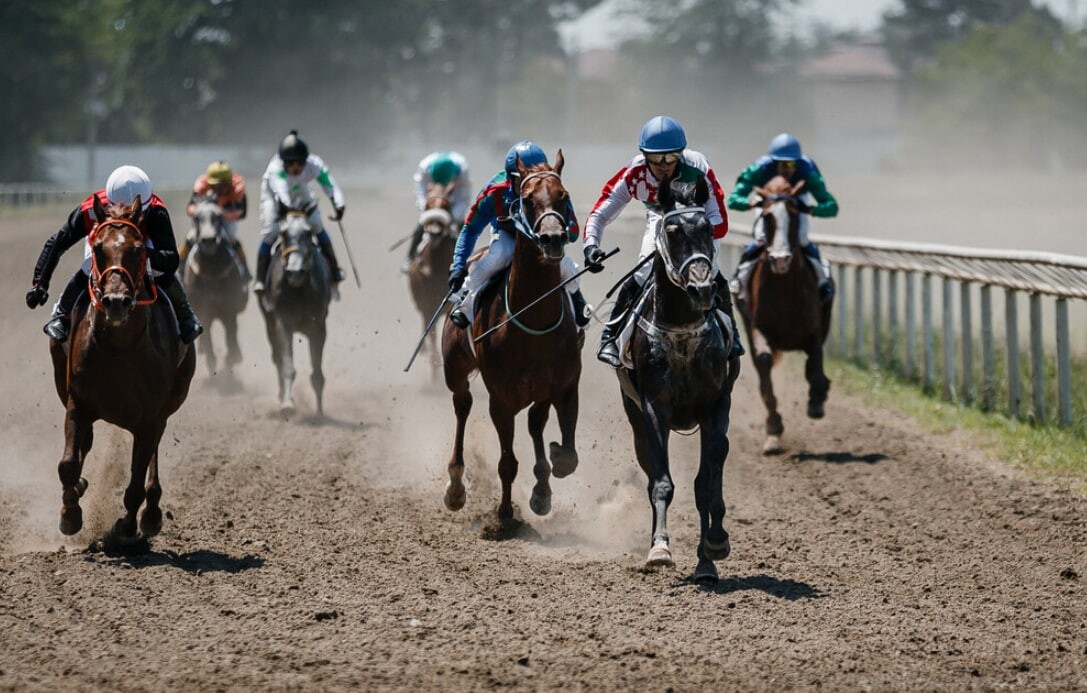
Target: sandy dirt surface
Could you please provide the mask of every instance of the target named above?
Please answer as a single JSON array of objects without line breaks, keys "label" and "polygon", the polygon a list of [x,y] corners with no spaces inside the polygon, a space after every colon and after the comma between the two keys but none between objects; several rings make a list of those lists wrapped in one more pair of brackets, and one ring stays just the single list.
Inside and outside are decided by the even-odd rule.
[{"label": "sandy dirt surface", "polygon": [[[331,311],[324,421],[314,419],[307,352],[297,349],[299,415],[287,422],[276,413],[276,377],[254,303],[242,319],[244,363],[232,380],[199,367],[188,402],[171,420],[161,447],[165,527],[146,553],[120,556],[84,551],[121,514],[130,436],[100,422],[87,467],[86,528],[73,538],[58,533],[60,486],[55,468],[63,448],[62,408],[55,395],[43,324],[48,310],[28,311],[22,301],[37,254],[67,210],[0,220],[3,411],[0,446],[0,689],[402,689],[889,690],[1087,690],[1087,501],[1056,486],[1032,482],[975,450],[963,433],[933,435],[898,415],[832,390],[824,421],[806,420],[798,362],[791,358],[776,380],[786,427],[784,455],[761,456],[763,411],[749,363],[737,383],[724,491],[733,550],[716,585],[693,584],[697,522],[692,489],[698,438],[672,437],[675,497],[669,519],[677,568],[647,573],[641,566],[649,547],[650,513],[613,373],[592,358],[599,327],[588,334],[578,437],[581,466],[571,478],[553,481],[554,511],[541,519],[530,512],[531,448],[522,413],[518,420],[517,449],[522,465],[513,496],[523,523],[514,536],[495,541],[486,531],[498,499],[497,444],[480,381],[469,429],[468,505],[456,514],[441,502],[455,418],[444,386],[431,384],[426,356],[402,373],[421,327],[390,244],[409,230],[415,219],[407,191],[352,190],[345,220],[364,282],[361,290],[349,283]],[[638,223],[634,213],[608,235],[625,250],[611,270],[585,283],[593,303],[634,260]],[[242,239],[255,250],[256,222],[243,221]],[[58,292],[76,260],[67,256],[53,287]]]}]

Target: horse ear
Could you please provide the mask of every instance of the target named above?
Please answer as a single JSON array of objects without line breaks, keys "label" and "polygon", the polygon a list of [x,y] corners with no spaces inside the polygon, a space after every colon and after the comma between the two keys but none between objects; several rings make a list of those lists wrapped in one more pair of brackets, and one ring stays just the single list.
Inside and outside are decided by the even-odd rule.
[{"label": "horse ear", "polygon": [[442,194],[445,197],[449,197],[452,193],[456,185],[456,181],[451,181],[445,185]]},{"label": "horse ear", "polygon": [[672,187],[672,183],[675,177],[662,179],[658,187],[658,201],[662,210],[666,212],[675,208],[675,199]]},{"label": "horse ear", "polygon": [[555,164],[553,170],[557,173],[561,175],[562,170],[564,166],[564,157],[561,148],[560,148],[557,153],[555,160]]},{"label": "horse ear", "polygon": [[126,210],[126,216],[128,216],[131,222],[138,225],[142,215],[143,208],[141,199],[138,194],[133,201],[132,206]]},{"label": "horse ear", "polygon": [[517,155],[516,153],[515,158],[516,167],[522,179],[526,175],[528,170],[521,159],[518,153]]},{"label": "horse ear", "polygon": [[93,205],[94,216],[99,222],[107,218],[107,214],[105,208],[97,195],[95,195]]},{"label": "horse ear", "polygon": [[284,204],[282,200],[277,199],[277,219],[281,221],[285,218],[288,210],[286,205]]},{"label": "horse ear", "polygon": [[798,194],[804,186],[807,180],[800,180],[796,185],[792,187],[790,191],[790,195],[794,196]]},{"label": "horse ear", "polygon": [[703,206],[709,198],[709,191],[708,182],[705,176],[698,176],[695,188],[695,201],[698,206]]}]

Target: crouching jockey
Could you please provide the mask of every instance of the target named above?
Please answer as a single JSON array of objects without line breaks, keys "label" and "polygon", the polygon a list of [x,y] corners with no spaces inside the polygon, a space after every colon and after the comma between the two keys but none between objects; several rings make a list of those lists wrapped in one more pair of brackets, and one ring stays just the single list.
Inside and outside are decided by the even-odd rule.
[{"label": "crouching jockey", "polygon": [[291,209],[304,209],[311,207],[308,218],[311,227],[320,230],[317,234],[318,244],[330,267],[334,296],[338,295],[338,285],[346,277],[336,257],[328,234],[323,225],[310,182],[317,181],[331,201],[334,209],[333,219],[341,220],[345,210],[344,194],[332,177],[322,159],[309,151],[307,146],[293,129],[283,140],[276,155],[272,157],[262,178],[261,193],[261,242],[258,249],[256,274],[253,288],[255,293],[263,293],[271,258],[271,249],[278,232],[279,204]]},{"label": "crouching jockey", "polygon": [[[454,151],[439,151],[429,154],[420,161],[413,177],[416,205],[421,214],[427,209],[429,186],[451,186],[450,211],[455,228],[462,226],[468,209],[472,201],[471,194],[472,190],[470,180],[468,164],[464,156]],[[421,248],[424,235],[424,225],[422,220],[413,228],[406,257],[402,261],[400,269],[402,273],[408,274],[412,263]]]},{"label": "crouching jockey", "polygon": [[[205,172],[196,179],[186,211],[190,219],[196,214],[198,204],[203,200],[210,198],[222,209],[222,232],[229,240],[234,259],[243,280],[247,283],[252,279],[245,257],[243,248],[237,236],[237,222],[247,216],[247,203],[246,182],[243,176],[234,171],[228,162],[220,160],[211,163]],[[187,235],[183,247],[180,252],[182,263],[186,260],[197,240],[198,230],[194,224]]]},{"label": "crouching jockey", "polygon": [[[203,332],[203,327],[193,312],[183,288],[176,275],[179,265],[179,255],[168,210],[160,198],[153,194],[151,183],[146,173],[138,167],[126,165],[115,169],[107,180],[106,187],[89,196],[71,212],[65,224],[46,241],[35,268],[32,289],[26,294],[26,302],[30,309],[42,305],[47,301],[49,283],[62,254],[82,239],[86,239],[99,221],[95,216],[94,207],[96,198],[105,208],[111,205],[131,205],[138,196],[143,212],[137,225],[145,238],[149,261],[156,286],[170,299],[178,320],[180,340],[189,345]],[[64,288],[44,329],[47,335],[61,342],[67,341],[70,329],[70,315],[80,295],[87,289],[91,258],[90,244],[85,241],[85,260]]]},{"label": "crouching jockey", "polygon": [[[828,218],[836,216],[839,209],[837,201],[827,190],[822,174],[812,159],[802,154],[799,141],[790,133],[781,133],[772,140],[767,154],[762,156],[741,172],[728,199],[728,209],[745,211],[757,206],[761,201],[754,189],[763,186],[775,176],[782,176],[792,185],[803,183],[801,197],[811,196],[815,202],[800,213],[798,233],[800,245],[815,271],[818,281],[819,296],[825,303],[833,298],[835,289],[828,262],[822,258],[817,247],[809,238],[810,216]],[[734,294],[746,301],[747,284],[754,262],[765,247],[765,235],[762,223],[756,223],[753,228],[754,240],[744,248],[731,287]]]},{"label": "crouching jockey", "polygon": [[[678,122],[667,116],[655,116],[642,127],[639,140],[639,152],[604,185],[600,197],[587,219],[584,251],[586,266],[596,272],[605,254],[601,247],[604,228],[613,221],[631,200],[640,200],[646,207],[646,226],[639,254],[639,262],[655,252],[656,246],[655,234],[662,217],[657,197],[659,181],[674,178],[684,182],[695,182],[698,177],[705,176],[711,193],[705,205],[705,215],[714,228],[715,251],[729,228],[723,202],[723,192],[709,163],[702,153],[687,148],[685,132]],[[616,340],[621,333],[629,311],[651,273],[652,263],[647,262],[621,286],[609,320],[602,331],[598,359],[615,368],[621,367],[621,358]],[[729,359],[745,354],[733,314],[728,285],[714,261],[714,278],[717,288],[717,307],[732,320],[734,337]]]},{"label": "crouching jockey", "polygon": [[[528,169],[548,162],[547,156],[540,147],[526,139],[510,148],[506,157],[504,170],[499,172],[488,182],[477,196],[467,215],[465,223],[458,237],[449,278],[450,290],[460,292],[458,303],[450,315],[451,321],[459,327],[466,328],[473,322],[476,296],[489,281],[512,263],[516,240],[514,235],[516,231],[510,209],[518,202],[518,177],[517,158]],[[566,283],[565,288],[571,297],[578,327],[583,328],[588,324],[590,312],[576,280]],[[473,264],[470,274],[467,269],[467,261],[479,236],[488,224],[492,227],[491,242],[487,253]],[[569,238],[576,239],[580,232],[572,204],[568,204],[567,216]],[[562,258],[561,275],[564,281],[577,273],[577,264],[569,256]]]}]

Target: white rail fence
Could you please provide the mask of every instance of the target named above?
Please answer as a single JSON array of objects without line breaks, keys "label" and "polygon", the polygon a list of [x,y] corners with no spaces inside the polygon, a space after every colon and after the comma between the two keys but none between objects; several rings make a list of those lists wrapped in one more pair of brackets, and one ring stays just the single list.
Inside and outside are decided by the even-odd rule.
[{"label": "white rail fence", "polygon": [[[828,350],[832,355],[893,370],[932,393],[939,387],[945,399],[995,411],[1002,393],[1008,416],[1025,417],[1022,407],[1024,371],[1030,384],[1031,409],[1028,415],[1040,423],[1050,420],[1054,398],[1058,424],[1087,430],[1086,392],[1073,392],[1073,382],[1082,388],[1085,378],[1073,375],[1073,360],[1087,352],[1087,338],[1077,333],[1078,352],[1073,354],[1072,324],[1082,332],[1087,320],[1070,321],[1070,301],[1081,311],[1087,308],[1087,258],[1025,251],[990,251],[942,245],[899,243],[822,235],[812,237],[832,265],[838,289]],[[735,268],[740,245],[751,239],[750,229],[732,227],[723,265],[728,272]],[[1019,315],[1022,304],[1029,308],[1029,325],[1021,331]],[[993,293],[1003,292],[1003,316],[994,307]],[[1052,329],[1043,319],[1050,306],[1053,314]],[[1027,358],[1023,360],[1020,346],[1025,337],[1028,344]]]}]

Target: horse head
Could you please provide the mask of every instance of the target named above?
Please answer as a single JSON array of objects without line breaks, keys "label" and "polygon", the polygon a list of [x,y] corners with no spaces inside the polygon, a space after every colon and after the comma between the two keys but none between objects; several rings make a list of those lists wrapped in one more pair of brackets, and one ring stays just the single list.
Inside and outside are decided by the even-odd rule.
[{"label": "horse head", "polygon": [[303,209],[293,209],[280,204],[279,209],[279,251],[283,259],[284,275],[285,284],[293,288],[299,288],[308,281],[313,270],[316,254],[316,245],[315,241],[318,230],[314,228],[309,219],[313,206]]},{"label": "horse head", "polygon": [[427,190],[425,206],[420,216],[419,222],[422,226],[427,238],[432,240],[444,235],[451,235],[460,230],[453,228],[452,206],[451,197],[455,181],[444,185],[430,183]]},{"label": "horse head", "polygon": [[767,247],[767,254],[771,271],[776,274],[783,274],[787,272],[792,263],[795,250],[799,245],[799,214],[803,203],[799,196],[804,185],[804,180],[792,185],[782,176],[775,176],[763,186],[754,189],[762,198],[760,215],[755,224],[762,224]]},{"label": "horse head", "polygon": [[713,275],[715,250],[713,242],[713,229],[706,216],[704,205],[709,197],[708,184],[704,176],[699,176],[695,183],[683,183],[671,178],[661,181],[658,192],[658,198],[663,216],[656,232],[656,249],[668,277],[673,284],[686,292],[694,308],[706,312],[714,306],[715,288]]},{"label": "horse head", "polygon": [[196,202],[192,220],[196,235],[197,246],[200,253],[208,256],[212,255],[218,250],[225,235],[225,219],[223,211],[218,203],[214,192]]},{"label": "horse head", "polygon": [[95,197],[94,212],[98,222],[88,235],[88,243],[91,249],[91,270],[89,280],[90,298],[94,308],[103,314],[110,325],[119,326],[126,322],[135,306],[153,303],[156,296],[153,289],[151,299],[139,300],[137,296],[146,279],[148,261],[144,235],[138,225],[142,216],[141,200],[138,195],[130,206],[115,205],[105,208]]},{"label": "horse head", "polygon": [[564,165],[564,159],[561,149],[557,153],[553,167],[545,163],[528,168],[517,155],[516,164],[520,176],[514,188],[519,198],[518,208],[510,212],[519,231],[537,244],[546,260],[553,263],[560,263],[565,255],[565,245],[569,242],[570,210],[569,195],[561,182],[561,172]]}]

